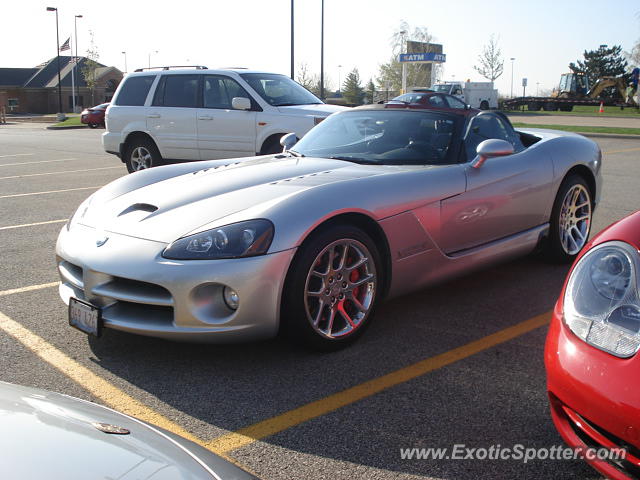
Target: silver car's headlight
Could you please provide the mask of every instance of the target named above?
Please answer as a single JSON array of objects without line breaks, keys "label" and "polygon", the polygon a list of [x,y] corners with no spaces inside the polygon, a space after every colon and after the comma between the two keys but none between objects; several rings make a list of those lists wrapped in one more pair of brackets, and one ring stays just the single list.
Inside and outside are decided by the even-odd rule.
[{"label": "silver car's headlight", "polygon": [[624,242],[614,241],[601,244],[590,251],[579,261],[570,276],[564,296],[564,319],[569,328],[579,337],[589,344],[622,358],[633,356],[640,348],[640,298],[638,294],[637,275],[640,270],[640,255],[635,248]]},{"label": "silver car's headlight", "polygon": [[240,258],[265,254],[270,246],[274,232],[273,224],[269,220],[263,219],[256,219],[228,225],[180,238],[168,246],[162,254],[164,258],[183,260]]}]

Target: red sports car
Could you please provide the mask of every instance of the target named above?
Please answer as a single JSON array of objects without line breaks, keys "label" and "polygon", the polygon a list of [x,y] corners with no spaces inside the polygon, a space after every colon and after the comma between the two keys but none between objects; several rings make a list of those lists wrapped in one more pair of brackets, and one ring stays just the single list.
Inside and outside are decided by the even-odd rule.
[{"label": "red sports car", "polygon": [[[548,390],[554,424],[566,442],[572,447],[583,450],[604,448],[609,451],[623,449],[621,455],[610,455],[607,459],[587,454],[585,461],[610,479],[640,479],[640,356],[637,352],[640,348],[640,212],[636,212],[607,228],[586,245],[574,264],[555,308],[545,350]],[[565,214],[567,221],[571,221],[572,211]]]},{"label": "red sports car", "polygon": [[462,113],[468,116],[473,116],[482,111],[471,107],[458,98],[452,95],[430,91],[413,91],[415,92],[406,93],[396,97],[389,101],[386,105],[410,108],[414,108],[436,110],[454,113]]},{"label": "red sports car", "polygon": [[81,123],[87,124],[91,128],[96,128],[99,126],[105,126],[105,112],[110,103],[104,103],[93,107],[86,109],[81,112]]}]

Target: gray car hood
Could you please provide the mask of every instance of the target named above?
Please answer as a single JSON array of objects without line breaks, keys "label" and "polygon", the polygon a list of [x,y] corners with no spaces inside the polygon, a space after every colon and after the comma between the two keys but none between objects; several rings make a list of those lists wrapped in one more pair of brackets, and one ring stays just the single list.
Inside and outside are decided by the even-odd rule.
[{"label": "gray car hood", "polygon": [[[186,452],[163,434],[148,425],[104,407],[60,394],[0,382],[0,423],[3,433],[0,437],[0,463],[7,478],[24,479],[61,479],[70,480],[103,479],[140,480],[209,479],[218,478]],[[93,426],[92,422],[111,424],[128,429],[131,433],[127,435],[115,435],[102,432]]]},{"label": "gray car hood", "polygon": [[[174,176],[127,191],[121,192],[109,186],[98,192],[86,210],[81,206],[76,220],[80,223],[97,229],[164,243],[169,243],[183,236],[204,229],[209,224],[241,211],[251,208],[252,218],[260,214],[261,206],[265,210],[305,190],[337,182],[374,175],[381,173],[380,167],[372,166],[368,167],[338,160],[276,156],[256,158],[199,170]],[[128,177],[135,177],[146,172],[139,172]],[[117,195],[111,194],[111,190],[117,191]]]}]

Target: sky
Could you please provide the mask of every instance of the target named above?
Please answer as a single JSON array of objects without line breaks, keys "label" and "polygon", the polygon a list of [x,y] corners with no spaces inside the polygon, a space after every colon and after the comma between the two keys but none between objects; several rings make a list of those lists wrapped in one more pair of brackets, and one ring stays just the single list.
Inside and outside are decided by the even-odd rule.
[{"label": "sky", "polygon": [[[354,68],[358,68],[363,84],[376,75],[380,64],[387,62],[391,55],[391,37],[403,20],[413,27],[426,27],[437,43],[442,43],[448,60],[444,65],[443,80],[485,81],[473,68],[482,49],[492,34],[496,36],[504,59],[504,74],[495,82],[500,93],[510,95],[513,63],[513,94],[522,94],[522,78],[528,78],[527,95],[549,90],[558,84],[561,73],[568,71],[568,64],[581,58],[584,50],[597,49],[601,44],[620,45],[628,52],[640,38],[640,1],[617,0],[614,5],[590,0],[539,0],[535,1],[469,0],[325,0],[325,28],[324,67],[328,83],[333,88]],[[4,40],[0,52],[0,67],[33,67],[54,56],[56,43],[55,13],[45,11],[48,5],[59,9],[60,44],[73,35],[75,15],[84,15],[77,20],[78,52],[81,56],[88,48],[92,32],[100,63],[125,70],[125,50],[128,70],[151,65],[205,65],[211,68],[238,66],[290,74],[290,0],[184,0],[180,1],[112,0],[101,2],[82,0],[22,0],[0,4]],[[321,0],[295,0],[295,64],[305,63],[312,72],[320,72],[320,36]]]}]

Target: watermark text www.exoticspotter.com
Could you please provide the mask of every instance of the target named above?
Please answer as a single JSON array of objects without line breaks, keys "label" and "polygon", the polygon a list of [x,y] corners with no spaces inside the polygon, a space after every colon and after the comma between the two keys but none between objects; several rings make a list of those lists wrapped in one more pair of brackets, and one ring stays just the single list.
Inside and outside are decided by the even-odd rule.
[{"label": "watermark text www.exoticspotter.com", "polygon": [[437,448],[400,448],[400,455],[403,460],[505,460],[520,461],[526,464],[531,461],[541,460],[622,460],[626,458],[626,450],[619,448],[615,449],[597,448],[571,448],[561,445],[539,448],[527,447],[521,444],[517,444],[510,447],[504,447],[498,444],[487,447],[470,447],[464,444],[456,444],[451,447]]}]

